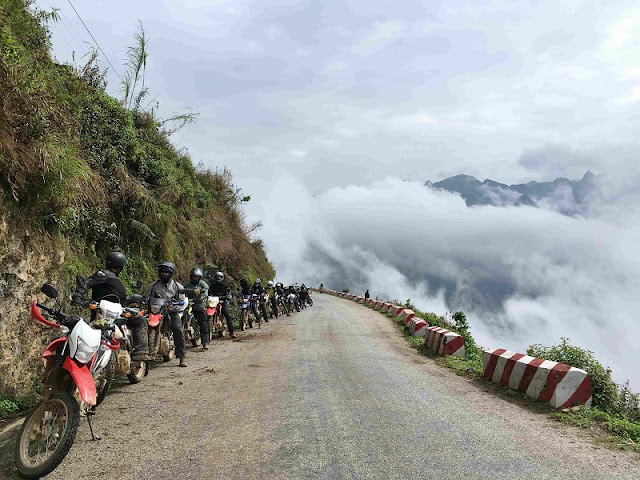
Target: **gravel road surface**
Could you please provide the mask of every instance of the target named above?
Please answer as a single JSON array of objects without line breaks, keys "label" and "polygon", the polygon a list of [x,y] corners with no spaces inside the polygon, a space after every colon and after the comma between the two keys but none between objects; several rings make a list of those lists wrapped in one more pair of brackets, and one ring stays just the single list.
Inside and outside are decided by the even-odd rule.
[{"label": "gravel road surface", "polygon": [[[236,342],[226,339],[214,342],[208,352],[188,351],[189,368],[179,369],[176,361],[157,365],[138,386],[120,382],[95,416],[94,427],[103,439],[92,443],[86,421],[82,420],[76,441],[64,462],[47,478],[59,480],[90,479],[290,479],[313,478],[340,479],[430,479],[640,479],[639,455],[601,447],[579,429],[567,427],[484,390],[480,385],[439,366],[409,347],[387,317],[347,300],[316,294],[313,307],[242,334]],[[15,433],[0,437],[0,478],[16,478],[12,461]]]}]

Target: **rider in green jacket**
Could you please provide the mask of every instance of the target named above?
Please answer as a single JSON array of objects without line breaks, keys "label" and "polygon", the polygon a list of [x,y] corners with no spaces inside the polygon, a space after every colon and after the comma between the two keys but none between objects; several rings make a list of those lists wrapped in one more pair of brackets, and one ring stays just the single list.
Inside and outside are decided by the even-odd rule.
[{"label": "rider in green jacket", "polygon": [[197,267],[190,272],[190,280],[184,284],[184,288],[185,294],[190,300],[193,314],[198,322],[203,350],[208,350],[209,336],[209,326],[206,311],[206,305],[209,287],[207,283],[202,280],[203,273],[201,269]]}]

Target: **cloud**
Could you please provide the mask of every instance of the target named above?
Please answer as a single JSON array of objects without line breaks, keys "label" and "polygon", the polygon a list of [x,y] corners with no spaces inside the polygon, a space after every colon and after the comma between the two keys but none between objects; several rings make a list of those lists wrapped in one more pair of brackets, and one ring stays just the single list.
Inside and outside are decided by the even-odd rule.
[{"label": "cloud", "polygon": [[303,281],[336,289],[348,287],[357,292],[367,289],[383,298],[412,299],[420,308],[441,314],[451,310],[464,310],[470,319],[473,333],[485,347],[502,347],[522,351],[531,343],[551,344],[564,337],[595,352],[597,357],[612,367],[619,382],[629,377],[636,388],[640,387],[640,374],[635,367],[640,359],[634,340],[640,337],[639,313],[640,237],[639,224],[616,225],[599,218],[585,219],[567,217],[552,211],[527,207],[467,207],[459,196],[426,188],[420,183],[389,178],[366,185],[334,188],[315,196],[310,195],[296,179],[289,177],[278,181],[265,198],[264,207],[255,204],[249,212],[265,224],[262,234],[282,281]]}]

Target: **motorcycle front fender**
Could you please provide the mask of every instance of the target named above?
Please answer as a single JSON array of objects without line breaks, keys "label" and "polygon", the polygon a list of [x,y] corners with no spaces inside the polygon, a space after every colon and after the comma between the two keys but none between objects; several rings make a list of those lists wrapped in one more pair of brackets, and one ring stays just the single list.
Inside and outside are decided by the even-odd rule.
[{"label": "motorcycle front fender", "polygon": [[162,313],[155,314],[149,313],[149,319],[148,324],[150,327],[154,327],[158,326],[160,322],[162,317]]},{"label": "motorcycle front fender", "polygon": [[79,366],[69,357],[66,358],[63,364],[63,369],[67,370],[71,375],[78,389],[81,399],[90,406],[95,406],[97,401],[97,396],[95,382],[89,370],[86,365]]}]

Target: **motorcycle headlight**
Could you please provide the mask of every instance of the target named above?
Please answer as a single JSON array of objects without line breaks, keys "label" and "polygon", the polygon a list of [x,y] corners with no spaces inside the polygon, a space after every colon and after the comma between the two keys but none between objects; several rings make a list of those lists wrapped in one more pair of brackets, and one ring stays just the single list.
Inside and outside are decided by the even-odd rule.
[{"label": "motorcycle headlight", "polygon": [[76,352],[74,356],[75,359],[84,364],[90,363],[91,359],[98,349],[100,345],[92,345],[84,340],[80,337],[78,337],[77,342],[77,347]]}]

